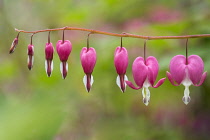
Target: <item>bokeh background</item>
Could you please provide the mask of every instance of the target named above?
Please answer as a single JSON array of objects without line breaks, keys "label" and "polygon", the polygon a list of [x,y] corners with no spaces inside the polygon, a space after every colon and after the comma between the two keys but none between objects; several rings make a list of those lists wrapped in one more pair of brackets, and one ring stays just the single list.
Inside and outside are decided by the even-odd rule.
[{"label": "bokeh background", "polygon": [[[35,54],[34,67],[30,72],[27,68],[27,46],[30,41],[30,34],[20,34],[19,43],[15,51],[12,55],[8,54],[11,43],[17,34],[14,30],[14,28],[25,30],[36,30],[68,26],[86,28],[118,33],[124,32],[151,36],[197,34],[203,34],[210,33],[210,14],[209,10],[210,4],[210,0],[178,0],[174,1],[164,0],[131,0],[127,1],[117,0],[90,0],[86,1],[78,0],[0,0],[0,120],[0,140],[119,140],[196,140],[207,140],[210,136],[210,82],[209,75],[203,85],[199,87],[190,87],[191,102],[186,106],[182,101],[184,86],[180,86],[176,87],[171,85],[167,79],[161,87],[154,89],[150,88],[151,94],[151,102],[147,108],[142,102],[141,90],[133,90],[128,87],[126,92],[122,94],[116,83],[116,74],[113,61],[113,56],[115,48],[120,45],[120,38],[116,37],[101,35],[91,35],[90,40],[90,46],[96,48],[98,59],[93,74],[95,82],[90,93],[86,92],[82,81],[84,74],[80,62],[79,55],[82,48],[86,46],[86,40],[88,32],[74,31],[65,31],[65,38],[70,40],[73,45],[73,49],[69,59],[69,70],[67,78],[63,80],[60,73],[58,56],[55,52],[54,59],[54,70],[50,78],[46,76],[44,65],[45,58],[44,53],[44,48],[47,41],[47,32],[34,35],[33,42],[35,49]],[[165,77],[168,70],[169,63],[172,57],[178,54],[185,55],[185,44],[186,40],[177,39],[175,40],[155,40],[147,41],[147,56],[154,56],[158,59],[160,68],[158,79]],[[205,65],[205,71],[210,71],[210,61],[209,57],[210,47],[210,38],[201,38],[199,39],[189,39],[189,55],[194,54],[201,56]],[[129,55],[129,66],[127,70],[127,75],[130,80],[133,81],[131,70],[132,63],[135,58],[139,56],[143,56],[143,46],[144,40],[132,38],[123,38],[123,46],[127,48]],[[51,33],[51,40],[54,45],[62,36],[62,31],[56,31]]]}]

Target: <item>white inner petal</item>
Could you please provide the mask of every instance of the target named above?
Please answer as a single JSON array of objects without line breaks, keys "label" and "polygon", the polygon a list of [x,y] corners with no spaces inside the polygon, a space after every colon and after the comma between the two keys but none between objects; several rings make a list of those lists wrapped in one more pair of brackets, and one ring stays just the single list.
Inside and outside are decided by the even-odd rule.
[{"label": "white inner petal", "polygon": [[63,64],[64,63],[60,62],[60,71],[63,76]]},{"label": "white inner petal", "polygon": [[120,79],[119,74],[116,79],[116,83],[119,87],[121,89]]},{"label": "white inner petal", "polygon": [[53,62],[53,61],[52,59],[51,66],[51,73],[53,70],[53,65],[54,67]]},{"label": "white inner petal", "polygon": [[47,60],[45,60],[45,70],[47,74]]},{"label": "white inner petal", "polygon": [[94,81],[92,74],[91,76],[91,82],[90,80],[91,87]]},{"label": "white inner petal", "polygon": [[187,105],[190,101],[190,98],[189,93],[190,95],[189,86],[192,85],[192,82],[189,77],[189,73],[187,67],[185,70],[186,75],[183,81],[182,82],[182,83],[185,87],[183,99],[182,98],[183,102]]},{"label": "white inner petal", "polygon": [[66,61],[66,70],[68,73],[68,63]]},{"label": "white inner petal", "polygon": [[[124,77],[124,81],[128,81],[128,78],[125,74]],[[125,92],[126,90],[126,86],[127,86],[126,82],[124,82],[125,84]]]},{"label": "white inner petal", "polygon": [[143,98],[143,102],[147,107],[150,101],[150,93],[149,88],[151,85],[149,81],[148,82],[148,78],[147,78],[144,83],[143,85],[142,94]]},{"label": "white inner petal", "polygon": [[83,82],[86,90],[87,90],[87,78],[86,74],[83,78]]}]

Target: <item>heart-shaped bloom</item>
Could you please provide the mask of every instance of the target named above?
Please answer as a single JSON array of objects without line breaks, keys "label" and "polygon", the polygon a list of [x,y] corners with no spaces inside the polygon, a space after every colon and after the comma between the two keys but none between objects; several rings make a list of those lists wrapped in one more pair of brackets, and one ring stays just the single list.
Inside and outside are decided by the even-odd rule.
[{"label": "heart-shaped bloom", "polygon": [[48,76],[49,77],[50,77],[53,70],[53,58],[54,48],[52,43],[46,43],[45,50],[45,69]]},{"label": "heart-shaped bloom", "polygon": [[68,65],[67,61],[70,54],[72,50],[72,45],[70,41],[68,40],[62,41],[64,40],[59,40],[56,45],[56,49],[59,56],[61,62],[60,65],[60,70],[62,74],[63,79],[65,79],[65,78],[67,75],[68,69]]},{"label": "heart-shaped bloom", "polygon": [[142,91],[143,98],[143,102],[146,106],[149,104],[150,98],[150,92],[148,88],[149,87],[151,87],[156,88],[160,86],[164,83],[165,79],[165,78],[160,79],[155,86],[154,83],[156,79],[158,74],[159,68],[158,62],[156,58],[152,56],[149,56],[145,61],[143,57],[137,57],[134,61],[132,67],[132,71],[134,79],[135,82],[138,87],[135,87],[130,81],[126,81],[127,85],[132,88],[137,90],[143,88]]},{"label": "heart-shaped bloom", "polygon": [[30,45],[29,43],[27,52],[28,56],[28,69],[31,70],[33,66],[34,58],[34,47],[31,43]]},{"label": "heart-shaped bloom", "polygon": [[[177,55],[173,57],[170,63],[169,69],[170,67],[170,72],[171,73],[167,72],[167,76],[169,80],[174,86],[178,86],[182,83],[185,87],[183,99],[182,99],[185,104],[187,105],[190,101],[189,91],[189,87],[190,85],[199,86],[203,83],[207,75],[207,71],[203,73],[204,68],[204,64],[201,58],[197,55],[193,55],[189,56],[186,60],[186,57],[182,55]],[[173,82],[175,81],[176,83]]]},{"label": "heart-shaped bloom", "polygon": [[116,70],[118,74],[116,81],[117,84],[122,91],[123,92],[125,91],[126,87],[126,82],[124,82],[128,80],[128,79],[126,75],[124,74],[126,74],[126,70],[128,65],[128,54],[126,48],[122,47],[117,47],[114,54],[114,63]]},{"label": "heart-shaped bloom", "polygon": [[87,91],[89,92],[94,81],[92,74],[94,68],[96,63],[96,60],[97,58],[95,49],[91,47],[90,48],[84,47],[83,47],[80,54],[80,58],[83,69],[85,74],[86,74],[83,79],[83,82],[85,86]]}]

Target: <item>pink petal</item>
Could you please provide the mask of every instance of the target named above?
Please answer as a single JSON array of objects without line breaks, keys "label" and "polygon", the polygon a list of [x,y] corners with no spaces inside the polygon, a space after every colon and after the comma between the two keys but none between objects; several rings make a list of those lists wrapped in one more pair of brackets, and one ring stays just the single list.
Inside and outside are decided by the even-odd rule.
[{"label": "pink petal", "polygon": [[188,67],[189,77],[190,79],[193,83],[195,86],[200,80],[204,69],[204,65],[202,59],[197,55],[192,55],[188,57],[188,62],[187,69]]},{"label": "pink petal", "polygon": [[159,67],[158,62],[156,58],[152,56],[149,56],[146,60],[146,65],[148,68],[148,79],[151,85],[153,86],[155,81],[156,80],[159,69]]},{"label": "pink petal", "polygon": [[200,84],[194,84],[194,86],[198,86],[202,85],[206,78],[207,74],[207,72],[204,72],[201,77],[201,79],[199,83]]},{"label": "pink petal", "polygon": [[163,84],[166,78],[163,78],[159,80],[155,86],[152,86],[153,88],[157,88]]},{"label": "pink petal", "polygon": [[86,74],[91,74],[93,71],[94,67],[96,63],[96,60],[97,58],[95,49],[91,47],[88,49],[86,48],[88,47],[83,47],[81,52],[80,55],[81,62],[83,69]]},{"label": "pink petal", "polygon": [[185,56],[181,55],[177,55],[173,57],[170,63],[170,67],[169,65],[171,75],[170,75],[172,80],[173,78],[174,80],[175,81],[179,84],[177,85],[179,85],[185,77],[186,73],[185,72],[186,64],[186,60]]},{"label": "pink petal", "polygon": [[119,76],[120,75],[125,74],[126,72],[126,71],[128,64],[128,54],[126,48],[122,47],[121,49],[121,47],[117,47],[114,54],[114,62],[116,70]]},{"label": "pink petal", "polygon": [[169,72],[167,72],[167,76],[172,85],[177,86],[178,86],[182,83],[176,84],[174,81],[174,80]]},{"label": "pink petal", "polygon": [[28,45],[28,49],[27,53],[28,55],[32,55],[33,57],[34,53],[34,46],[30,44]]},{"label": "pink petal", "polygon": [[60,59],[60,61],[65,62],[67,61],[70,54],[72,50],[72,45],[70,41],[69,40],[65,40],[64,42],[61,40],[59,40],[56,45],[56,49]]},{"label": "pink petal", "polygon": [[147,68],[144,62],[144,58],[140,57],[137,57],[134,61],[132,67],[132,71],[135,83],[140,87],[142,87],[145,80],[146,80],[148,72]]},{"label": "pink petal", "polygon": [[142,88],[140,87],[135,87],[132,82],[128,81],[125,81],[127,85],[131,88],[137,90]]},{"label": "pink petal", "polygon": [[52,43],[46,43],[45,50],[45,56],[46,60],[52,60],[53,58],[54,48]]}]

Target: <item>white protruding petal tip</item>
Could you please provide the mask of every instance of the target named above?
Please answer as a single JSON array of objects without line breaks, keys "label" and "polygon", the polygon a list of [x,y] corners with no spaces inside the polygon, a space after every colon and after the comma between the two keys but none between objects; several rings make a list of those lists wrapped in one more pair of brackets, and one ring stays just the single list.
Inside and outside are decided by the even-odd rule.
[{"label": "white protruding petal tip", "polygon": [[66,70],[68,73],[68,62],[66,62]]},{"label": "white protruding petal tip", "polygon": [[86,91],[87,89],[87,77],[86,74],[83,78],[83,83],[85,87]]},{"label": "white protruding petal tip", "polygon": [[[127,81],[128,81],[128,77],[125,75],[124,76],[124,80]],[[126,82],[125,81],[125,83],[126,83]]]},{"label": "white protruding petal tip", "polygon": [[119,74],[116,79],[116,83],[119,87],[121,89],[120,83],[120,79]]},{"label": "white protruding petal tip", "polygon": [[[128,81],[128,78],[125,74],[124,77],[124,81]],[[127,86],[126,82],[124,82],[125,84],[125,89],[124,93],[126,90],[126,86]]]},{"label": "white protruding petal tip", "polygon": [[60,62],[60,71],[62,75],[63,78],[63,64],[64,63]]},{"label": "white protruding petal tip", "polygon": [[51,73],[53,70],[53,66],[54,68],[53,62],[52,60],[51,65]]},{"label": "white protruding petal tip", "polygon": [[45,70],[47,74],[47,60],[45,60]]},{"label": "white protruding petal tip", "polygon": [[90,80],[91,88],[94,81],[92,74],[91,76],[91,82]]}]

